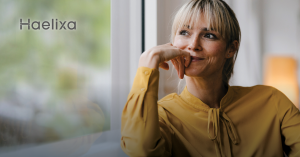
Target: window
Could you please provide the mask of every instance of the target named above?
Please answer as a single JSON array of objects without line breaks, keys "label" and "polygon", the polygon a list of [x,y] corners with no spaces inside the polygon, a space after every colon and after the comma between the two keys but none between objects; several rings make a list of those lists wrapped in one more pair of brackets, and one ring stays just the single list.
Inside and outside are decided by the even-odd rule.
[{"label": "window", "polygon": [[[141,53],[141,1],[117,0],[101,0],[73,1],[69,0],[63,1],[56,0],[50,1],[45,0],[37,1],[30,0],[25,2],[13,1],[0,1],[0,8],[0,35],[0,55],[1,65],[0,82],[3,88],[0,88],[0,129],[10,129],[5,132],[0,130],[0,156],[42,156],[46,155],[59,157],[74,156],[117,156],[125,156],[120,147],[121,114],[127,98],[137,67],[139,57]],[[58,30],[43,30],[42,22],[47,21],[52,25],[52,18],[55,24],[57,18]],[[20,18],[23,23],[27,23],[29,18],[31,24],[35,21],[40,22],[40,30],[32,29],[38,27],[37,22],[28,30],[25,24],[20,31]],[[71,21],[76,21],[76,30],[69,30],[66,24]],[[59,30],[62,24],[66,20],[65,26],[67,30]]]},{"label": "window", "polygon": [[110,46],[110,4],[110,0],[90,0],[86,1],[58,0],[42,0],[38,1],[30,0],[28,1],[0,1],[0,8],[0,77],[0,153],[7,153],[18,150],[47,143],[59,141],[110,130],[111,77]]}]

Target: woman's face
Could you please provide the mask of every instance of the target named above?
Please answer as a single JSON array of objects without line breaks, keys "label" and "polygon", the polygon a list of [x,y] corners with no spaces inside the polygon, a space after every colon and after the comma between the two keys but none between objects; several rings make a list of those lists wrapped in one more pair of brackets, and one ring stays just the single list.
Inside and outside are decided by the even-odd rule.
[{"label": "woman's face", "polygon": [[[226,59],[232,57],[232,54],[227,52],[226,48],[227,44],[226,42],[218,32],[212,30],[208,30],[207,26],[208,26],[206,19],[202,17],[196,25],[192,27],[187,26],[184,28],[180,28],[176,33],[173,44],[176,47],[184,50],[190,53],[192,59],[189,67],[185,68],[185,75],[192,77],[210,77],[214,75],[222,76],[222,70],[225,63]],[[228,58],[228,53],[230,55]]]}]

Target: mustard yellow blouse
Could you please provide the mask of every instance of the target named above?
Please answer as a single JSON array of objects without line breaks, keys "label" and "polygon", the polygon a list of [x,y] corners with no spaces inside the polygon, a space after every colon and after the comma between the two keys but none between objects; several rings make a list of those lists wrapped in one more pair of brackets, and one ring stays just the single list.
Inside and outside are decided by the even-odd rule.
[{"label": "mustard yellow blouse", "polygon": [[259,85],[251,87],[229,86],[227,94],[222,98],[219,109],[214,108],[210,108],[199,99],[194,96],[185,88],[181,94],[177,95],[176,93],[170,94],[158,101],[158,90],[159,70],[141,67],[137,71],[133,86],[129,95],[122,114],[121,141],[121,146],[124,152],[130,156],[175,156],[188,157],[186,156],[203,157],[253,157],[282,157],[285,151],[291,157],[300,157],[300,112],[285,95],[275,88]]}]

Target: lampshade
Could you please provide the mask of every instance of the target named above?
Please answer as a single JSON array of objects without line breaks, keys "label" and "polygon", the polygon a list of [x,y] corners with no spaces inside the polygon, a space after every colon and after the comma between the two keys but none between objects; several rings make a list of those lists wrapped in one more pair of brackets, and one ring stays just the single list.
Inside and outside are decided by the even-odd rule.
[{"label": "lampshade", "polygon": [[299,107],[299,89],[297,77],[297,62],[294,58],[290,57],[269,56],[266,61],[264,84],[267,85],[272,86],[276,88],[285,94],[294,104],[298,109]]}]

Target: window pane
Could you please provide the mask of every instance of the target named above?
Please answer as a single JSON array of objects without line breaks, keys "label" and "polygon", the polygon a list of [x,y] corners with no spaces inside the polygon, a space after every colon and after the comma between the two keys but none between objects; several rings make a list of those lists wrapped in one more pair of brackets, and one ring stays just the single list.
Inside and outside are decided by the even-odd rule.
[{"label": "window pane", "polygon": [[[62,140],[88,134],[109,130],[110,126],[110,84],[110,0],[104,0],[38,0],[15,1],[9,0],[0,0],[0,7],[0,120],[0,153],[34,145]],[[24,24],[30,22],[29,29],[27,25],[22,25],[22,31],[20,27],[20,18]]]}]

